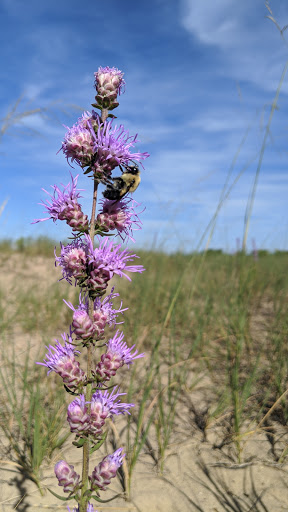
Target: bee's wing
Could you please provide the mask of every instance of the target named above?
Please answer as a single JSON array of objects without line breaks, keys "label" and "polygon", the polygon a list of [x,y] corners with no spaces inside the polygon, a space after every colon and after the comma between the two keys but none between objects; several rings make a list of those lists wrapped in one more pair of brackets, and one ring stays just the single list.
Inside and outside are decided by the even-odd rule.
[{"label": "bee's wing", "polygon": [[123,184],[123,179],[120,177],[115,177],[117,178],[113,178],[113,189],[121,190],[120,189],[122,188]]}]

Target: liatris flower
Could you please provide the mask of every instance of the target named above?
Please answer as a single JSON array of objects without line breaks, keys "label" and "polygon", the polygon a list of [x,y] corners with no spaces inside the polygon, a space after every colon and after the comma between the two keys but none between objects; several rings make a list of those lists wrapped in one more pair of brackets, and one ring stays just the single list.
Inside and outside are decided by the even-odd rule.
[{"label": "liatris flower", "polygon": [[87,404],[85,401],[85,395],[81,395],[74,400],[74,401],[69,404],[67,411],[67,420],[70,426],[71,432],[80,433],[85,432],[84,433],[89,431],[90,419],[88,412]]},{"label": "liatris flower", "polygon": [[80,293],[79,298],[79,306],[75,309],[71,303],[64,300],[64,301],[74,312],[72,326],[74,329],[74,333],[78,339],[87,339],[95,337],[98,339],[103,336],[105,327],[107,324],[112,327],[123,322],[116,322],[117,315],[127,310],[128,308],[122,309],[122,301],[119,309],[114,309],[112,303],[112,299],[120,295],[117,293],[113,293],[114,288],[112,288],[111,292],[102,302],[98,296],[94,301],[93,320],[89,317],[88,311],[89,309],[89,301],[87,296],[83,301]]},{"label": "liatris flower", "polygon": [[116,101],[118,93],[120,95],[125,85],[125,82],[123,78],[124,73],[123,73],[115,67],[111,68],[107,67],[99,67],[97,72],[94,73],[95,77],[95,85],[97,94],[95,98],[97,103],[94,106],[101,109],[105,109],[112,110],[120,104]]},{"label": "liatris flower", "polygon": [[148,157],[149,153],[131,153],[129,149],[138,142],[137,137],[137,133],[134,137],[129,135],[129,132],[124,129],[123,125],[112,127],[113,119],[109,121],[105,120],[104,124],[99,124],[98,130],[93,130],[91,126],[91,133],[94,140],[94,152],[95,154],[92,167],[96,176],[105,183],[105,179],[110,177],[113,169],[120,165],[129,165],[129,160],[135,160],[140,161]]},{"label": "liatris flower", "polygon": [[117,398],[126,394],[127,393],[119,393],[116,386],[109,395],[108,391],[106,390],[103,392],[98,390],[93,394],[91,402],[90,425],[90,433],[96,435],[100,435],[102,432],[102,428],[104,424],[106,419],[111,417],[114,415],[118,415],[127,413],[130,414],[129,409],[135,405],[123,403],[119,400]]},{"label": "liatris flower", "polygon": [[132,352],[135,346],[134,344],[131,348],[128,348],[126,343],[123,341],[124,335],[117,330],[113,338],[108,341],[106,353],[102,354],[101,359],[97,365],[95,369],[95,373],[100,382],[106,381],[111,379],[115,375],[117,370],[125,364],[129,365],[133,363],[134,360],[143,357],[145,353],[138,354],[138,351],[136,349],[133,354]]},{"label": "liatris flower", "polygon": [[112,299],[120,295],[117,293],[113,293],[115,287],[113,287],[110,294],[101,302],[100,298],[96,297],[94,304],[94,308],[93,315],[94,325],[97,330],[97,336],[99,337],[103,335],[105,327],[107,324],[111,327],[114,327],[124,322],[116,322],[117,316],[124,313],[129,308],[122,308],[122,301],[121,301],[119,309],[114,309],[112,303]]},{"label": "liatris flower", "polygon": [[104,231],[116,230],[123,241],[127,238],[134,242],[135,241],[132,235],[133,230],[137,230],[141,229],[141,224],[142,224],[135,211],[135,207],[141,206],[140,204],[128,197],[116,202],[106,199],[99,202],[102,203],[102,208],[99,213],[96,220],[99,227]]},{"label": "liatris flower", "polygon": [[72,243],[65,246],[60,242],[61,250],[60,257],[57,257],[55,252],[55,266],[62,266],[62,271],[63,277],[72,285],[72,277],[74,277],[75,281],[80,280],[85,280],[86,276],[87,257],[87,253],[88,249],[86,244],[80,239],[75,238]]},{"label": "liatris flower", "polygon": [[62,460],[55,464],[54,470],[59,483],[58,485],[63,487],[64,492],[72,492],[76,490],[79,483],[80,477],[74,470],[74,465],[69,465],[66,461]]},{"label": "liatris flower", "polygon": [[86,340],[95,337],[96,331],[93,320],[89,316],[88,311],[83,309],[79,305],[79,309],[75,310],[74,311],[72,325],[74,329],[74,333],[77,339],[81,339]]},{"label": "liatris flower", "polygon": [[122,125],[112,128],[113,119],[102,123],[98,115],[93,111],[91,116],[89,112],[85,113],[72,128],[68,129],[63,142],[61,148],[67,159],[71,158],[71,162],[76,161],[76,163],[82,167],[88,166],[90,170],[94,172],[94,176],[105,184],[111,175],[112,170],[119,165],[128,165],[130,160],[135,160],[140,161],[148,157],[149,153],[131,153],[130,148],[138,142],[137,135],[133,136],[129,136],[129,132],[125,130]]},{"label": "liatris flower", "polygon": [[[75,354],[80,353],[70,343],[66,342],[66,333],[61,335],[65,344],[63,347],[57,339],[55,347],[49,344],[48,350],[43,363],[36,363],[45,366],[49,369],[48,374],[52,371],[54,371],[62,377],[64,383],[71,387],[81,386],[86,379],[85,374],[80,367],[79,362],[75,360]],[[72,341],[70,334],[67,341]]]},{"label": "liatris flower", "polygon": [[82,167],[90,166],[93,160],[94,156],[94,139],[89,124],[86,128],[81,121],[74,125],[70,128],[66,127],[68,130],[65,135],[61,148],[67,159],[67,162],[70,157],[72,164],[75,160],[76,163]]},{"label": "liatris flower", "polygon": [[47,204],[44,202],[38,203],[45,207],[50,216],[42,219],[37,219],[32,222],[34,223],[42,222],[51,218],[55,222],[57,219],[62,220],[66,220],[67,224],[71,226],[73,230],[84,231],[88,229],[88,216],[82,213],[81,206],[78,202],[78,198],[80,197],[80,189],[77,190],[76,185],[77,187],[78,174],[74,179],[71,173],[72,185],[70,182],[67,186],[62,185],[64,188],[62,192],[57,185],[51,186],[54,191],[54,195],[51,194],[44,189],[41,189],[52,198],[52,203],[47,200]]},{"label": "liatris flower", "polygon": [[129,409],[135,405],[123,403],[117,398],[126,394],[127,393],[119,393],[116,386],[109,395],[107,390],[104,391],[98,390],[93,394],[91,401],[91,411],[89,416],[87,407],[89,402],[85,402],[85,398],[82,394],[69,404],[68,409],[67,420],[70,426],[70,431],[80,435],[83,434],[91,434],[95,436],[102,434],[102,429],[107,418],[110,418],[114,415],[129,413]]},{"label": "liatris flower", "polygon": [[87,282],[89,294],[94,291],[98,293],[106,290],[109,281],[115,273],[121,277],[125,277],[131,282],[131,278],[123,271],[132,272],[137,272],[141,273],[146,269],[141,265],[126,265],[126,261],[131,261],[138,256],[125,249],[121,252],[121,245],[114,246],[112,242],[108,238],[104,238],[101,242],[99,239],[99,247],[94,249],[92,242],[89,236],[85,235],[87,243],[88,249],[87,255],[89,263],[89,275]]},{"label": "liatris flower", "polygon": [[91,485],[91,490],[101,490],[105,491],[107,487],[111,482],[111,479],[115,477],[118,469],[121,465],[123,461],[125,454],[122,454],[122,448],[120,448],[111,455],[106,456],[99,465],[94,468],[92,474],[89,478]]}]

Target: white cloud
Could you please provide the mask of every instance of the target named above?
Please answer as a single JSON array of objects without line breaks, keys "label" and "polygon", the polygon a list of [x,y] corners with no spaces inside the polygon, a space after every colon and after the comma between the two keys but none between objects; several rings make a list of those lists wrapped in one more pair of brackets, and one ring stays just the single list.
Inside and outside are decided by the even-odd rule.
[{"label": "white cloud", "polygon": [[[237,0],[204,0],[182,0],[182,22],[184,27],[190,32],[198,38],[200,42],[225,48],[232,45],[238,45],[241,40],[241,35],[243,32],[243,16],[245,12],[245,2],[240,2]],[[246,8],[249,6],[246,2]]]},{"label": "white cloud", "polygon": [[[280,34],[270,20],[265,18],[269,13],[262,0],[245,0],[241,2],[237,0],[182,0],[181,7],[181,22],[183,27],[195,38],[201,43],[219,49],[220,64],[217,73],[239,80],[244,80],[252,82],[262,89],[275,90],[286,59],[286,47],[281,39]],[[281,21],[283,25],[288,22],[288,11],[287,6],[281,12]],[[288,91],[287,86],[283,90]]]}]

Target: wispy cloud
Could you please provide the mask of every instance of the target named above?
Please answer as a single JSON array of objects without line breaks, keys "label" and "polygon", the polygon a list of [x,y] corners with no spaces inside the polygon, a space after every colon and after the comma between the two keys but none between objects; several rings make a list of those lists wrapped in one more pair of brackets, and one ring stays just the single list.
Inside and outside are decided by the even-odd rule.
[{"label": "wispy cloud", "polygon": [[[212,0],[182,0],[181,22],[184,28],[203,45],[210,46],[214,51],[218,49],[219,68],[218,73],[239,80],[245,80],[254,83],[261,89],[271,90],[275,89],[275,82],[280,75],[286,55],[286,48],[280,38],[280,34],[270,20],[265,18],[269,13],[262,0],[254,0],[253,4],[236,0],[220,0],[216,2]],[[282,4],[275,14],[288,21],[288,7]]]}]

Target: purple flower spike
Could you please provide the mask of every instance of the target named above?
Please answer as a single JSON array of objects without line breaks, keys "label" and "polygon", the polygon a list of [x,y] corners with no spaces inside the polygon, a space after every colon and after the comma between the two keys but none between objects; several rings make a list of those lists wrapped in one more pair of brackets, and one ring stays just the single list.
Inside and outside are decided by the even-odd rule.
[{"label": "purple flower spike", "polygon": [[77,487],[79,483],[80,477],[74,470],[74,465],[69,465],[66,461],[62,460],[55,465],[54,470],[59,483],[58,485],[63,487],[64,492],[73,492]]},{"label": "purple flower spike", "polygon": [[91,477],[89,477],[91,485],[91,490],[107,490],[107,486],[111,483],[111,479],[114,478],[119,467],[122,465],[125,454],[122,454],[122,448],[120,448],[114,452],[114,454],[106,456],[99,465],[95,467],[92,473]]},{"label": "purple flower spike", "polygon": [[[65,344],[63,347],[57,339],[55,347],[49,344],[48,350],[43,363],[36,363],[45,366],[49,369],[48,374],[52,371],[54,371],[62,377],[64,383],[71,387],[81,386],[85,382],[86,378],[85,374],[80,367],[79,362],[75,360],[75,354],[80,353],[71,344],[66,342],[66,335],[65,332],[62,337]],[[72,341],[71,335],[67,340]]]},{"label": "purple flower spike", "polygon": [[81,206],[78,202],[78,198],[81,197],[79,191],[76,187],[79,174],[74,179],[71,173],[72,182],[65,186],[63,184],[63,191],[61,191],[57,185],[51,186],[54,191],[53,195],[43,189],[41,189],[52,198],[52,201],[47,200],[47,204],[44,202],[38,203],[45,207],[49,215],[49,217],[34,220],[33,223],[41,222],[51,218],[55,222],[58,220],[66,220],[67,224],[71,226],[73,230],[79,230],[84,231],[88,229],[88,219],[87,215],[84,215],[81,209]]},{"label": "purple flower spike", "polygon": [[123,341],[124,335],[117,330],[113,338],[108,341],[106,353],[102,354],[100,362],[96,366],[95,372],[97,375],[99,380],[104,381],[110,380],[115,375],[117,370],[125,364],[129,365],[133,363],[138,358],[144,357],[145,353],[138,354],[138,351],[136,349],[133,354],[132,352],[135,346],[134,344],[131,348],[128,348],[126,343]]},{"label": "purple flower spike", "polygon": [[95,98],[97,102],[97,107],[101,109],[106,108],[112,110],[118,106],[117,97],[118,93],[120,95],[124,88],[125,84],[123,77],[123,73],[115,67],[111,68],[107,67],[99,67],[97,72],[94,73],[95,77],[95,85],[97,94]]},{"label": "purple flower spike", "polygon": [[102,203],[102,208],[99,213],[96,220],[99,227],[104,231],[117,230],[118,234],[124,243],[126,238],[134,242],[135,241],[132,235],[133,230],[140,230],[142,224],[138,216],[143,210],[136,215],[135,207],[139,207],[140,204],[128,197],[116,202],[106,199],[99,202]]}]

